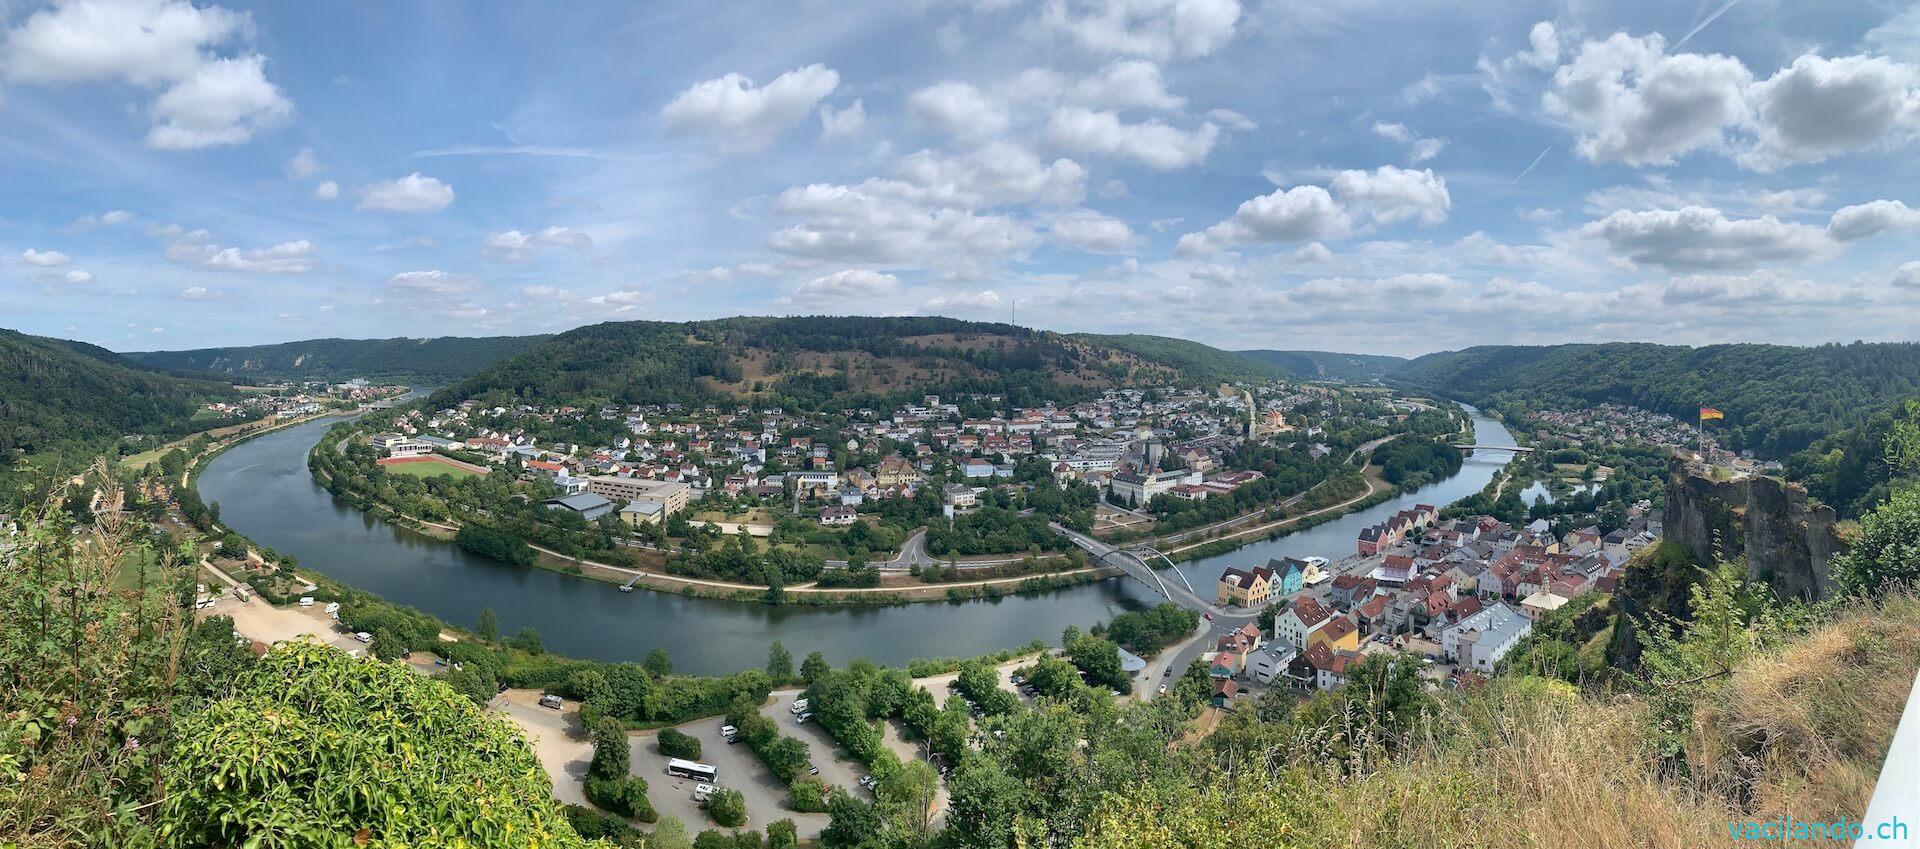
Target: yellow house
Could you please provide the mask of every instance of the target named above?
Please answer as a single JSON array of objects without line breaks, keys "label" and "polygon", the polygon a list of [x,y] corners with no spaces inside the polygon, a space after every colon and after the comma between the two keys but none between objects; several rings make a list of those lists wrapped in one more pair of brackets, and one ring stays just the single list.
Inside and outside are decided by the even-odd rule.
[{"label": "yellow house", "polygon": [[1358,630],[1352,619],[1344,615],[1336,615],[1324,626],[1309,633],[1307,637],[1309,649],[1316,645],[1326,644],[1331,651],[1347,650],[1356,652],[1359,648],[1359,637]]},{"label": "yellow house", "polygon": [[1272,589],[1272,570],[1262,567],[1246,570],[1230,567],[1223,571],[1217,586],[1217,600],[1219,604],[1231,604],[1252,608],[1264,607],[1268,602]]}]

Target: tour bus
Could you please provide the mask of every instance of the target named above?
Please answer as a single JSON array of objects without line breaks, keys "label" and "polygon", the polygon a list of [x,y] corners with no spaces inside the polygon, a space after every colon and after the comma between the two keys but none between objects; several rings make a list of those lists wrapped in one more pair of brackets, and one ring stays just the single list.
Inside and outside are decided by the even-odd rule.
[{"label": "tour bus", "polygon": [[713,783],[717,777],[717,770],[712,766],[706,764],[675,758],[669,760],[667,767],[667,773],[672,776],[690,779],[707,783]]}]

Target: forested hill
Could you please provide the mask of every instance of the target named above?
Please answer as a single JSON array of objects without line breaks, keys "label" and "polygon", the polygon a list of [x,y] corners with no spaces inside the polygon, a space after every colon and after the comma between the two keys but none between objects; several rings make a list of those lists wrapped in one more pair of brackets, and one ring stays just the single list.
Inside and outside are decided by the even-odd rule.
[{"label": "forested hill", "polygon": [[191,421],[203,400],[234,396],[233,386],[224,381],[188,379],[134,363],[106,349],[79,342],[27,335],[0,329],[0,456],[12,457],[16,450],[34,453],[66,446],[96,445],[130,434],[173,436],[191,432]]},{"label": "forested hill", "polygon": [[1397,369],[1391,378],[1494,409],[1612,402],[1632,405],[1695,421],[1701,405],[1722,410],[1726,419],[1708,425],[1729,448],[1754,450],[1760,456],[1787,460],[1789,473],[1807,484],[1811,493],[1843,509],[1866,502],[1884,484],[1886,473],[1878,458],[1892,411],[1920,393],[1920,345],[1909,343],[1860,343],[1806,348],[1756,344],[1720,345],[1697,348],[1639,343],[1608,343],[1536,347],[1486,346],[1422,356]]},{"label": "forested hill", "polygon": [[149,365],[181,372],[211,372],[237,380],[344,380],[354,378],[415,378],[438,382],[462,379],[551,337],[536,336],[467,338],[463,337],[367,339],[318,339],[268,345],[128,353],[124,356]]},{"label": "forested hill", "polygon": [[[1003,394],[1014,405],[1072,400],[1115,386],[1220,380],[1223,374],[1191,360],[1166,361],[1095,337],[1073,336],[1012,326],[935,317],[792,317],[788,318],[734,318],[686,323],[624,322],[593,325],[557,335],[440,392],[430,403],[443,404],[470,397],[569,404],[693,402],[753,398],[772,404],[802,408],[877,403],[939,393]],[[1239,360],[1231,354],[1185,342],[1226,362]]]},{"label": "forested hill", "polygon": [[1240,356],[1276,365],[1292,376],[1304,379],[1338,380],[1362,382],[1380,379],[1407,362],[1404,358],[1386,355],[1351,354],[1315,351],[1291,351],[1257,349],[1237,351]]},{"label": "forested hill", "polygon": [[1289,376],[1288,371],[1272,363],[1246,357],[1238,353],[1218,349],[1193,341],[1171,337],[1137,334],[1104,335],[1100,334],[1076,334],[1076,338],[1129,353],[1141,358],[1177,369],[1191,380],[1201,383],[1212,383],[1245,380],[1266,380]]}]

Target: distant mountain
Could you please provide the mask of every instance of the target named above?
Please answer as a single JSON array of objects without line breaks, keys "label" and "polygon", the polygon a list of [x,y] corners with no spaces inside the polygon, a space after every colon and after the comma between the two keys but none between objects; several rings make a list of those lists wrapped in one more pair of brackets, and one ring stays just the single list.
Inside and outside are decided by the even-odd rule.
[{"label": "distant mountain", "polygon": [[205,400],[233,397],[237,394],[229,382],[186,378],[130,361],[106,349],[84,343],[23,334],[0,329],[0,457],[11,457],[16,449],[31,453],[67,446],[94,448],[125,435],[179,436],[192,432],[194,415]]},{"label": "distant mountain", "polygon": [[1304,379],[1359,381],[1379,380],[1408,361],[1404,358],[1385,355],[1350,354],[1318,351],[1291,351],[1256,349],[1235,352],[1241,356],[1278,366],[1292,376]]},{"label": "distant mountain", "polygon": [[792,317],[784,318],[733,318],[685,323],[625,322],[594,325],[553,336],[446,389],[433,398],[437,404],[473,397],[558,403],[688,403],[751,397],[802,409],[912,398],[925,394],[985,393],[1004,396],[1017,405],[1090,396],[1104,388],[1175,381],[1208,382],[1235,373],[1267,372],[1269,367],[1194,343],[1150,337],[1110,337],[1061,334],[1006,325],[933,317]]},{"label": "distant mountain", "polygon": [[443,383],[464,378],[549,338],[543,335],[511,337],[463,337],[367,339],[319,339],[268,345],[128,353],[124,356],[145,364],[174,371],[214,373],[237,380],[344,380],[354,378],[411,378]]}]

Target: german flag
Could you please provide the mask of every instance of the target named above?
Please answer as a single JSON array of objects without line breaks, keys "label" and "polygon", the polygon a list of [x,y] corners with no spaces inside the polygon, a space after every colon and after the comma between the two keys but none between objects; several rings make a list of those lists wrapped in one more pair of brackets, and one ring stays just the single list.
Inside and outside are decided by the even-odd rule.
[{"label": "german flag", "polygon": [[1702,406],[1699,411],[1699,418],[1702,423],[1711,420],[1724,419],[1724,413],[1714,408]]}]

